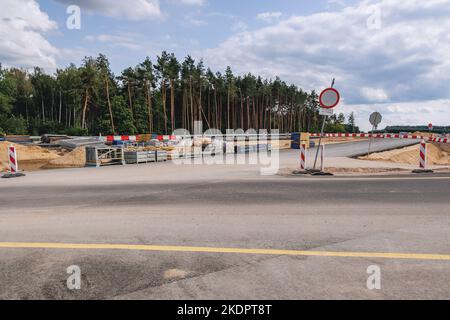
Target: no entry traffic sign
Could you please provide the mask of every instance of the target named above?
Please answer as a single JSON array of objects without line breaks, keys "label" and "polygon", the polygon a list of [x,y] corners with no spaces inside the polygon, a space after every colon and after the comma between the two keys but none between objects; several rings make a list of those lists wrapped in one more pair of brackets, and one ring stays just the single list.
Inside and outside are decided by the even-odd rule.
[{"label": "no entry traffic sign", "polygon": [[340,95],[338,91],[336,89],[332,88],[326,88],[320,95],[319,100],[321,107],[327,109],[331,109],[335,107],[339,104],[340,100]]},{"label": "no entry traffic sign", "polygon": [[431,132],[432,131],[434,127],[432,123],[431,122],[428,126],[428,128]]}]

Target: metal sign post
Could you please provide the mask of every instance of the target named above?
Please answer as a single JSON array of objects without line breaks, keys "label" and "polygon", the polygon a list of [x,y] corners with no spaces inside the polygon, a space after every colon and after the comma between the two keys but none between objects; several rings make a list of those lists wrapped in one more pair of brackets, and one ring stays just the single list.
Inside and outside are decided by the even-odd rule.
[{"label": "metal sign post", "polygon": [[[330,88],[324,90],[321,94],[319,100],[320,104],[323,109],[332,109],[338,105],[340,101],[340,95],[338,91],[334,89],[335,79],[333,79],[332,83]],[[326,123],[328,116],[324,112],[324,117],[319,140],[319,144],[317,148],[315,158],[314,165],[313,169],[316,170],[317,163],[319,152],[321,148],[322,143],[322,139],[324,135],[324,131]]]},{"label": "metal sign post", "polygon": [[372,132],[371,130],[372,135],[369,140],[368,154],[366,155],[369,157],[373,140],[373,135],[375,128],[376,130],[378,126],[381,122],[382,120],[382,116],[379,112],[375,112],[373,113],[372,113],[369,119],[369,121],[372,125]]}]

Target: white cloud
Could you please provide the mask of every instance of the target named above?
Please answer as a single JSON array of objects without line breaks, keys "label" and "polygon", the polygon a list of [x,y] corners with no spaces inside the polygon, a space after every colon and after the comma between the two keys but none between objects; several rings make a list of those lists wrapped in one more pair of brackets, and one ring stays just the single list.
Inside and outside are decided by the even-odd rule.
[{"label": "white cloud", "polygon": [[340,0],[328,0],[327,3],[328,7],[335,5],[342,7],[345,7],[346,5],[346,3],[344,1]]},{"label": "white cloud", "polygon": [[282,13],[280,12],[265,12],[257,15],[257,19],[262,20],[269,23],[279,19],[280,17],[281,19]]},{"label": "white cloud", "polygon": [[[306,16],[295,16],[284,19],[273,25],[255,30],[238,33],[224,41],[217,47],[203,52],[205,62],[223,70],[229,64],[239,73],[250,72],[272,78],[279,76],[308,90],[314,89],[319,90],[327,86],[332,78],[336,76],[336,85],[341,91],[347,105],[366,105],[370,107],[374,103],[382,102],[392,104],[414,101],[412,108],[418,108],[420,101],[428,102],[443,99],[450,99],[448,84],[450,80],[450,32],[450,0],[432,0],[428,1],[414,0],[405,1],[397,0],[384,0],[380,1],[363,1],[353,6],[348,6],[336,11],[322,12]],[[366,26],[375,4],[379,4],[381,12],[381,29],[375,30]],[[406,117],[393,118],[404,121],[415,118],[420,124],[420,112],[416,112]],[[450,122],[450,116],[445,112],[443,120]]]},{"label": "white cloud", "polygon": [[430,122],[437,126],[449,126],[449,119],[448,112],[450,105],[450,99],[437,99],[439,100],[421,101],[417,101],[397,103],[368,104],[352,105],[348,105],[344,104],[338,107],[336,111],[348,114],[354,111],[357,124],[359,125],[361,129],[366,131],[371,130],[371,126],[369,123],[369,117],[372,112],[377,111],[383,115],[383,121],[379,127],[380,128],[384,128],[385,126],[402,125],[419,125],[426,126]]},{"label": "white cloud", "polygon": [[375,102],[383,102],[388,100],[388,96],[384,89],[379,89],[366,87],[361,88],[362,94],[368,101]]},{"label": "white cloud", "polygon": [[206,0],[172,0],[170,1],[174,2],[187,5],[204,5],[206,2]]},{"label": "white cloud", "polygon": [[36,66],[40,66],[44,68],[56,68],[56,58],[59,52],[45,37],[45,33],[52,31],[57,29],[57,24],[49,18],[47,14],[41,10],[37,2],[33,0],[24,0],[20,1],[14,0],[2,0],[2,9],[0,12],[0,18],[1,22],[0,27],[0,62],[7,66],[30,68]]},{"label": "white cloud", "polygon": [[[101,52],[106,53],[111,62],[115,61],[119,61],[119,65],[129,58],[123,56],[124,48],[126,52],[132,52],[139,54],[143,52],[160,52],[164,50],[175,50],[177,43],[175,43],[169,35],[166,35],[155,37],[150,40],[145,34],[129,32],[118,32],[111,34],[92,34],[84,37],[84,40],[90,43],[88,47],[90,51],[84,50],[89,54],[81,54],[77,57],[76,57],[70,62],[77,61],[82,57],[88,55],[96,55]],[[134,64],[137,62],[130,59],[130,63]]]},{"label": "white cloud", "polygon": [[122,33],[114,35],[109,34],[91,35],[85,37],[85,40],[93,42],[99,42],[100,44],[107,45],[110,47],[122,47],[131,50],[143,50],[141,35],[137,34],[129,33]]},{"label": "white cloud", "polygon": [[[137,21],[141,20],[162,18],[163,14],[162,14],[158,0],[128,0],[124,1],[114,0],[115,1],[107,0],[79,0],[75,3],[83,10],[110,17]],[[68,5],[74,4],[74,0],[55,0]]]},{"label": "white cloud", "polygon": [[186,15],[184,19],[186,22],[188,24],[192,26],[198,27],[200,26],[204,26],[208,24],[207,22],[196,17],[192,15]]},{"label": "white cloud", "polygon": [[232,25],[231,30],[235,32],[242,32],[247,30],[248,29],[248,25],[245,22],[241,21],[237,21]]}]

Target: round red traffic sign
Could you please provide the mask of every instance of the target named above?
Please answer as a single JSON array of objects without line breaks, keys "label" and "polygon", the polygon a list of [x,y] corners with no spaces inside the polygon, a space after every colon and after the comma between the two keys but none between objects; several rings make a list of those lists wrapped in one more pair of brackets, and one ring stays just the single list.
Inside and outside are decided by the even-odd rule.
[{"label": "round red traffic sign", "polygon": [[335,107],[339,104],[340,100],[340,95],[338,91],[336,89],[332,88],[326,88],[320,95],[319,100],[321,107],[327,109],[331,109]]},{"label": "round red traffic sign", "polygon": [[429,129],[432,130],[433,130],[433,125],[431,122],[428,126]]}]

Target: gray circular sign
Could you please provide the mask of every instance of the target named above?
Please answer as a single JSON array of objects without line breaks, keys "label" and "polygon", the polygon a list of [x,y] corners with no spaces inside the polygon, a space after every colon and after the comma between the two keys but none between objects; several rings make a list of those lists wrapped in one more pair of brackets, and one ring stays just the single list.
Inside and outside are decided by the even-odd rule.
[{"label": "gray circular sign", "polygon": [[379,112],[375,112],[373,113],[372,113],[369,119],[370,123],[375,126],[377,126],[381,123],[382,119],[383,119],[381,114]]}]

